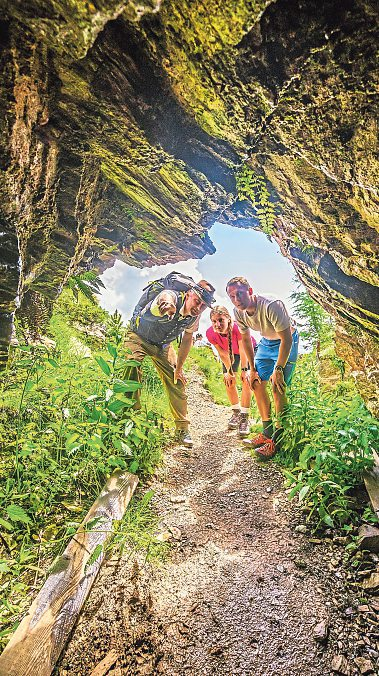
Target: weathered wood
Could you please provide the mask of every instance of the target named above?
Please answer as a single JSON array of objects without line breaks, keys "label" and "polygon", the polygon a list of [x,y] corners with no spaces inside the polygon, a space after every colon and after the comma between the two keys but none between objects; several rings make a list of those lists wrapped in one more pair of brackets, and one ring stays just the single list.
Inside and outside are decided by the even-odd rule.
[{"label": "weathered wood", "polygon": [[115,663],[119,656],[119,653],[115,650],[111,650],[106,656],[95,668],[91,673],[90,676],[104,676],[109,670],[111,666]]},{"label": "weathered wood", "polygon": [[116,471],[107,482],[99,497],[92,506],[77,532],[60,557],[25,617],[13,635],[0,658],[0,676],[46,676],[50,675],[82,608],[103,560],[104,550],[94,562],[89,559],[98,545],[104,545],[111,534],[113,521],[121,519],[138,483],[138,478],[134,475]]},{"label": "weathered wood", "polygon": [[375,450],[373,454],[375,463],[373,468],[371,471],[363,473],[363,477],[366,488],[373,508],[377,516],[379,517],[379,457]]}]

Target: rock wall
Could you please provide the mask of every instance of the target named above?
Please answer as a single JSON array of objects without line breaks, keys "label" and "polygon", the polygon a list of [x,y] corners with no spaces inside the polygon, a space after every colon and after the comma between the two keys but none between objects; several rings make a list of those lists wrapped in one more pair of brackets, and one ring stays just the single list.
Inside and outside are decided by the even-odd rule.
[{"label": "rock wall", "polygon": [[252,205],[236,202],[235,174],[242,161],[265,177],[278,213],[273,234],[315,299],[338,318],[339,350],[350,363],[372,410],[376,410],[378,338],[378,256],[377,69],[375,55],[378,33],[377,7],[373,1],[238,0],[230,4],[214,0],[150,0],[139,3],[110,0],[78,1],[11,0],[4,8],[0,25],[2,85],[0,89],[1,137],[1,234],[4,254],[2,270],[0,343],[7,344],[14,308],[28,327],[40,327],[67,276],[82,266],[103,268],[119,258],[133,265],[144,266],[202,256],[214,250],[206,230],[218,218],[251,228],[259,225]]}]

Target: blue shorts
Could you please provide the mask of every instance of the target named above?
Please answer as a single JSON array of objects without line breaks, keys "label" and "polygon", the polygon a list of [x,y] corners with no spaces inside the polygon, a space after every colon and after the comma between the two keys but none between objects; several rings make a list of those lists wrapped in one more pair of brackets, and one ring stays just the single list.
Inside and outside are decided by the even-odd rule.
[{"label": "blue shorts", "polygon": [[[255,361],[255,366],[259,376],[262,381],[268,381],[272,374],[277,361],[281,340],[270,340],[263,337],[258,344]],[[284,379],[287,385],[290,385],[295,367],[298,354],[298,350],[299,336],[297,330],[292,334],[292,348],[286,365],[284,369]]]}]

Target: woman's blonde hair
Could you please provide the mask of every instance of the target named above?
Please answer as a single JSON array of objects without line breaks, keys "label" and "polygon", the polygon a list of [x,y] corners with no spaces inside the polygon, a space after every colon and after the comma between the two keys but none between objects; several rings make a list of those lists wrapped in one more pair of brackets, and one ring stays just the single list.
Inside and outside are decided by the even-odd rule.
[{"label": "woman's blonde hair", "polygon": [[225,306],[217,305],[212,308],[210,315],[211,320],[214,315],[222,315],[228,318],[228,328],[227,332],[228,344],[228,351],[231,364],[232,366],[235,360],[234,357],[232,341],[232,337],[233,321],[229,311]]}]

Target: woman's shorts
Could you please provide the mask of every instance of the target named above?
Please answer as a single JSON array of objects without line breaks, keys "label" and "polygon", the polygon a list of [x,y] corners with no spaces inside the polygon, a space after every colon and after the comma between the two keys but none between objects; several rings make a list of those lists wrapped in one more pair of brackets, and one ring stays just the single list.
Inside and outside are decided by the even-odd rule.
[{"label": "woman's shorts", "polygon": [[[262,381],[268,381],[272,374],[276,365],[281,341],[262,338],[258,344],[255,361],[255,366],[259,376]],[[294,371],[298,354],[298,350],[299,336],[297,330],[292,334],[292,348],[286,365],[284,369],[284,379],[287,385],[290,385]]]},{"label": "woman's shorts", "polygon": [[[232,369],[234,373],[237,373],[240,365],[240,354],[235,354],[234,357],[234,362],[232,366]],[[223,363],[222,365],[223,373],[226,373],[227,371]]]}]

